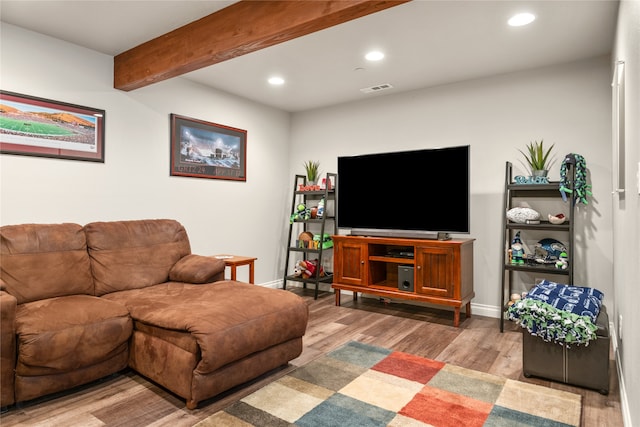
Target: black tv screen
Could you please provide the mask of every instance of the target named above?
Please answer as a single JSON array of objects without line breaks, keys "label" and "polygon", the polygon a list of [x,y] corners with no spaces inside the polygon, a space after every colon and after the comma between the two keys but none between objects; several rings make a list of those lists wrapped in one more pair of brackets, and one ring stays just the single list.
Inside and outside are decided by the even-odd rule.
[{"label": "black tv screen", "polygon": [[338,157],[337,215],[338,227],[350,229],[352,234],[375,235],[377,230],[386,235],[401,237],[406,233],[420,237],[420,233],[470,233],[470,190],[469,186],[470,172],[470,146],[463,146],[370,154]]}]

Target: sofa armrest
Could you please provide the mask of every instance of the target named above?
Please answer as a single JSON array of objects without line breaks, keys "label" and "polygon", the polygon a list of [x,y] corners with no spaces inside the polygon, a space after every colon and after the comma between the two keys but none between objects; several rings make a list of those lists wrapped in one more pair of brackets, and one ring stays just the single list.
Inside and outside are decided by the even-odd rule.
[{"label": "sofa armrest", "polygon": [[[2,290],[0,292],[0,406],[4,407],[15,403],[15,396],[14,391],[16,359],[16,338],[15,323],[17,304],[17,299],[12,295]],[[0,280],[0,288],[3,289],[5,283]]]},{"label": "sofa armrest", "polygon": [[196,284],[210,283],[224,279],[225,264],[223,260],[205,256],[190,254],[180,259],[171,269],[169,273],[169,280],[174,281]]}]

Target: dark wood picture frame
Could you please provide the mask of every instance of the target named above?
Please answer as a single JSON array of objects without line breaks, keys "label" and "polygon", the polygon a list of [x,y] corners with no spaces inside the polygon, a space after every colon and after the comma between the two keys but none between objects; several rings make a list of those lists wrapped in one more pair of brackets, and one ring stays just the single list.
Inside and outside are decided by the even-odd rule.
[{"label": "dark wood picture frame", "polygon": [[98,162],[105,163],[105,110],[41,98],[7,91],[0,90],[0,153]]},{"label": "dark wood picture frame", "polygon": [[247,131],[240,129],[173,114],[170,114],[171,127],[171,158],[170,175],[175,176],[181,176],[242,181],[246,181],[246,143]]}]

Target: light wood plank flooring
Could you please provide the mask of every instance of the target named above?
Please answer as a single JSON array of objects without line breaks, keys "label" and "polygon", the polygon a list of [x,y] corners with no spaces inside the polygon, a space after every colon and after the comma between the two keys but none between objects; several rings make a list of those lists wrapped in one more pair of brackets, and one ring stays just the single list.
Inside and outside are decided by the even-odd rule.
[{"label": "light wood plank flooring", "polygon": [[191,411],[185,408],[185,402],[131,371],[126,371],[75,390],[13,407],[1,414],[0,423],[3,427],[18,426],[137,426],[191,426],[236,400],[350,340],[354,340],[406,352],[513,379],[577,393],[583,396],[582,427],[606,426],[611,427],[623,426],[617,375],[613,356],[610,361],[611,391],[608,397],[593,391],[535,378],[525,378],[522,374],[522,336],[519,327],[509,321],[503,334],[499,332],[499,320],[475,315],[468,319],[462,315],[459,329],[452,326],[453,312],[393,302],[387,305],[375,299],[361,298],[354,302],[350,296],[342,295],[342,306],[336,308],[333,293],[322,293],[316,301],[311,291],[295,288],[291,291],[300,294],[309,302],[310,320],[304,340],[304,352],[288,366],[272,372],[249,384],[218,397],[201,403],[198,409]]}]

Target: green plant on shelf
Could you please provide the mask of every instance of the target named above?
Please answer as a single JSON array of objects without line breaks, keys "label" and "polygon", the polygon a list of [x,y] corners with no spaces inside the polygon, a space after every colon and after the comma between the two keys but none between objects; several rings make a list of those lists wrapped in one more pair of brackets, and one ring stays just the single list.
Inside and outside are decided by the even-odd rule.
[{"label": "green plant on shelf", "polygon": [[549,157],[555,144],[552,144],[549,148],[545,150],[542,138],[539,142],[537,141],[530,142],[527,146],[527,152],[520,150],[531,169],[532,176],[546,176],[546,172],[547,172],[551,162]]},{"label": "green plant on shelf", "polygon": [[320,162],[318,161],[312,161],[310,160],[306,162],[305,161],[304,166],[306,173],[307,178],[310,183],[316,183],[319,177],[319,170]]}]

